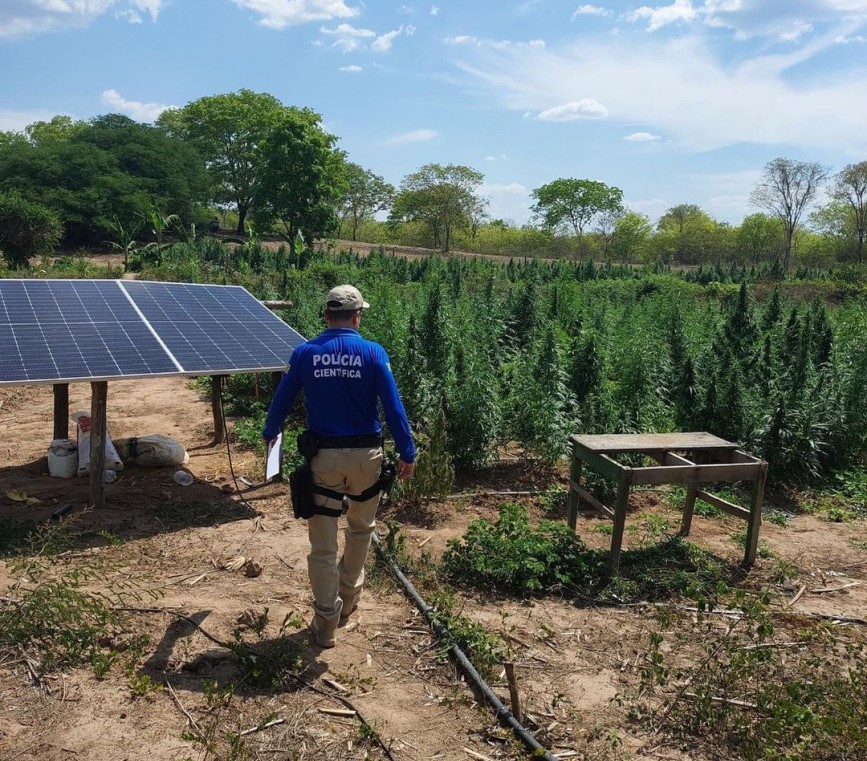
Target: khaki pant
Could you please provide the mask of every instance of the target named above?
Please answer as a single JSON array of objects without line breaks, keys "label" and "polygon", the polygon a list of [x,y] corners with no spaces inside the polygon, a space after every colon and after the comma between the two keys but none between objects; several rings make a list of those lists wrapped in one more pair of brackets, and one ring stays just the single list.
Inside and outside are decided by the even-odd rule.
[{"label": "khaki pant", "polygon": [[[329,516],[315,515],[308,519],[308,532],[311,549],[308,559],[308,571],[313,592],[315,613],[327,621],[335,621],[339,618],[344,601],[349,605],[359,597],[364,581],[364,566],[375,523],[375,515],[380,497],[378,493],[374,498],[363,502],[349,501],[344,551],[339,563],[337,559],[338,545],[337,535],[338,519]],[[321,449],[311,461],[311,468],[314,484],[344,493],[359,494],[375,483],[379,476],[383,455],[382,448],[369,448]],[[338,500],[316,494],[314,498],[317,505],[340,509],[341,504]],[[347,607],[346,615],[352,610]]]}]

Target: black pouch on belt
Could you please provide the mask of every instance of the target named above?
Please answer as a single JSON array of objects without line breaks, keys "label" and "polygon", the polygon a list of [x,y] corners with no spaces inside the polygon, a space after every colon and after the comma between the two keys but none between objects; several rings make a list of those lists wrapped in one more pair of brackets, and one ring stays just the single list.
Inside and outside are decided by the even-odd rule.
[{"label": "black pouch on belt", "polygon": [[312,475],[308,461],[306,461],[289,474],[289,485],[294,517],[298,519],[308,519],[314,515],[316,511],[314,497]]},{"label": "black pouch on belt", "polygon": [[298,435],[296,440],[298,452],[308,461],[314,457],[318,452],[319,448],[316,434],[310,430],[305,430]]}]

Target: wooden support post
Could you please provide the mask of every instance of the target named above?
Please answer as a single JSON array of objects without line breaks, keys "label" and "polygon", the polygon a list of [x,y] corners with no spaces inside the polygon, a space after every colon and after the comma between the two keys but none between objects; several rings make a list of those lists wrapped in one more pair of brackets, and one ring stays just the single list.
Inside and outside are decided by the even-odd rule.
[{"label": "wooden support post", "polygon": [[279,371],[275,371],[271,373],[272,394],[276,392],[283,376],[283,373]]},{"label": "wooden support post", "polygon": [[90,450],[90,496],[92,505],[96,509],[101,509],[105,507],[105,483],[104,479],[107,420],[107,381],[91,382],[92,395],[91,406]]},{"label": "wooden support post", "polygon": [[698,483],[688,483],[687,490],[683,513],[680,535],[685,537],[689,535],[694,510],[694,506],[698,489]]},{"label": "wooden support post", "polygon": [[222,398],[222,381],[227,376],[211,376],[211,396],[212,412],[214,424],[214,435],[213,444],[222,444],[225,440],[225,423],[223,415]]},{"label": "wooden support post", "polygon": [[54,428],[53,439],[67,439],[69,435],[69,385],[65,383],[53,385],[54,399]]},{"label": "wooden support post", "polygon": [[619,570],[620,557],[628,505],[628,501],[632,478],[632,468],[624,468],[621,472],[617,489],[617,495],[612,536],[610,556],[610,564],[612,572],[616,574]]},{"label": "wooden support post", "polygon": [[583,464],[578,454],[577,448],[573,445],[572,449],[571,478],[568,509],[568,525],[574,531],[577,525],[577,518],[579,502],[579,494],[576,489],[580,484]]},{"label": "wooden support post", "polygon": [[504,664],[510,696],[511,713],[519,723],[522,721],[521,709],[515,674],[514,663],[510,662]]},{"label": "wooden support post", "polygon": [[748,525],[745,553],[743,565],[749,569],[754,563],[756,558],[759,533],[760,528],[764,489],[767,476],[767,463],[763,462],[760,467],[759,475],[752,483],[752,495]]}]

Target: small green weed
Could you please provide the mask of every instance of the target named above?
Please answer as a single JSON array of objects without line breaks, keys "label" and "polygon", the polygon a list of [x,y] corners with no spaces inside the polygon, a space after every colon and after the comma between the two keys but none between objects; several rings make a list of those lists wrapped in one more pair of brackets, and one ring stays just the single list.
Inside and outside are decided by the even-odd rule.
[{"label": "small green weed", "polygon": [[455,611],[456,602],[452,595],[444,591],[431,593],[429,601],[434,611],[434,620],[446,630],[446,637],[441,641],[438,651],[440,658],[446,658],[451,647],[456,645],[465,652],[479,672],[488,679],[492,675],[494,667],[508,658],[509,648],[494,634],[489,631],[482,625]]},{"label": "small green weed", "polygon": [[773,524],[785,527],[788,526],[791,520],[791,516],[787,513],[780,510],[772,509],[764,516]]},{"label": "small green weed", "polygon": [[162,691],[165,688],[160,684],[154,682],[148,674],[137,674],[133,672],[129,674],[128,682],[133,698],[142,698],[156,692]]},{"label": "small green weed", "polygon": [[[757,546],[757,555],[759,558],[766,559],[774,557],[774,554],[764,540],[759,539]],[[744,528],[731,535],[732,541],[742,549],[746,549],[747,533],[747,529]]]}]

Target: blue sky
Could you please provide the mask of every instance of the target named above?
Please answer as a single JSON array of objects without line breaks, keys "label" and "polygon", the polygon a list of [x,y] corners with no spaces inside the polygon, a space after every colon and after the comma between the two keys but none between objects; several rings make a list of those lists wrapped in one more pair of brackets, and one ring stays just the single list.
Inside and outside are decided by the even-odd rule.
[{"label": "blue sky", "polygon": [[696,203],[718,219],[736,224],[754,210],[747,200],[766,162],[779,156],[821,162],[833,170],[867,158],[867,0],[663,0],[658,4],[597,0],[593,3],[520,0],[359,1],[349,0],[0,0],[0,129],[10,130],[61,113],[80,119],[115,111],[149,122],[166,106],[180,106],[202,96],[245,88],[273,94],[285,104],[317,109],[350,158],[398,185],[403,176],[429,162],[466,164],[484,173],[491,215],[521,223],[528,220],[531,190],[559,177],[588,178],[622,188],[626,205],[654,219],[677,203]]}]

